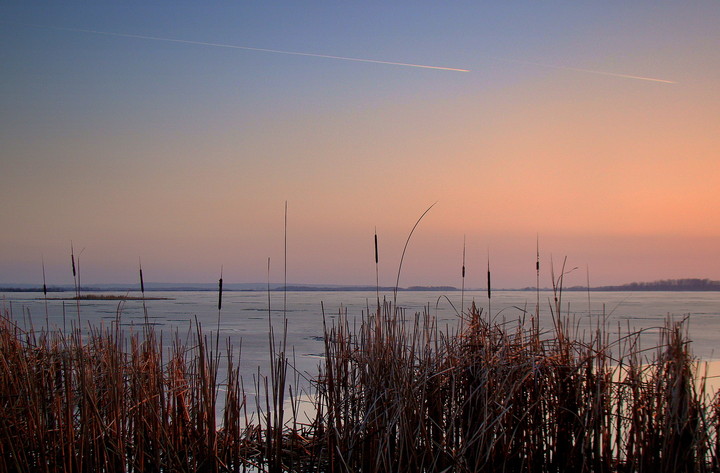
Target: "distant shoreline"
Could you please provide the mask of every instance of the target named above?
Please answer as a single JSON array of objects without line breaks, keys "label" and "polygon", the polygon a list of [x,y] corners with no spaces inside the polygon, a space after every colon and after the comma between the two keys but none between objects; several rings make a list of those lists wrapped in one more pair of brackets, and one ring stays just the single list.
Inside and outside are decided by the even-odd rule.
[{"label": "distant shoreline", "polygon": [[[720,281],[694,278],[688,279],[663,280],[651,282],[636,282],[620,285],[591,287],[581,286],[563,287],[562,291],[619,292],[648,292],[652,291],[667,292],[707,292],[720,291]],[[276,292],[280,291],[299,292],[373,292],[377,291],[388,292],[396,291],[394,286],[343,285],[327,285],[317,284],[313,285],[295,284],[291,285],[252,283],[224,284],[223,291],[230,292]],[[99,284],[77,288],[70,285],[51,286],[46,288],[46,293],[74,292],[78,290],[83,293],[112,292],[121,292],[136,293],[141,291],[136,285],[112,284]],[[145,283],[145,292],[170,292],[201,291],[214,292],[218,290],[217,284],[203,283],[174,284],[170,283]],[[412,286],[403,288],[396,288],[398,292],[417,291],[448,292],[458,292],[462,289],[452,286]],[[0,287],[0,292],[45,292],[42,286],[18,284]],[[552,291],[552,288],[523,287],[525,288],[493,288],[492,291]],[[466,288],[465,292],[480,291],[487,291],[487,288]],[[138,296],[125,296],[126,300],[143,299]]]}]

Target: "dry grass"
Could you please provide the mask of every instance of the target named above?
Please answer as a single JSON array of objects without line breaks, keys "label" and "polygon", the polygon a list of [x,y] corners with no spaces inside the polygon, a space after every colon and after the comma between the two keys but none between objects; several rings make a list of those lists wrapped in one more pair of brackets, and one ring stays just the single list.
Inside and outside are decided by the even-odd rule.
[{"label": "dry grass", "polygon": [[667,323],[660,345],[652,352],[640,352],[636,342],[640,334],[630,334],[612,347],[601,329],[588,340],[580,340],[567,332],[568,323],[555,313],[555,331],[542,335],[535,324],[511,326],[487,321],[474,306],[469,312],[466,331],[456,336],[438,331],[429,317],[417,315],[414,320],[405,321],[401,313],[388,306],[367,320],[358,333],[352,333],[344,322],[326,332],[326,359],[318,384],[324,453],[329,471],[482,471],[575,472],[632,471],[637,472],[718,471],[718,396],[710,397],[697,384],[697,364],[688,351],[686,336],[680,324]]},{"label": "dry grass", "polygon": [[168,360],[163,360],[162,343],[150,327],[127,338],[117,329],[94,329],[84,338],[77,329],[66,337],[60,332],[34,334],[21,331],[7,316],[0,318],[0,442],[0,471],[32,471],[55,472],[91,471],[119,472],[134,471],[238,471],[255,456],[250,428],[243,428],[238,416],[244,402],[230,350],[228,357],[230,380],[226,394],[225,427],[219,430],[215,423],[215,409],[218,392],[217,375],[217,358],[213,356],[199,327],[191,347],[176,338]]},{"label": "dry grass", "polygon": [[[183,342],[176,334],[168,352],[151,326],[127,336],[116,327],[91,329],[88,334],[22,331],[6,313],[0,319],[0,473],[22,471],[58,472],[239,471],[421,471],[629,472],[720,471],[720,401],[703,391],[682,325],[668,322],[656,349],[642,351],[633,332],[612,345],[601,328],[585,341],[569,332],[567,319],[554,310],[554,331],[542,334],[533,316],[527,325],[489,321],[474,305],[464,317],[461,333],[440,330],[427,313],[409,317],[386,302],[355,328],[344,318],[325,328],[325,356],[316,379],[316,414],[313,422],[301,423],[297,411],[298,392],[288,385],[289,358],[284,335],[277,343],[270,327],[271,376],[239,372],[233,346],[226,347],[228,382],[218,383],[219,347],[209,345],[198,324],[193,338]],[[249,417],[242,375],[252,376],[260,396]],[[221,426],[215,423],[219,394],[225,395]]]}]

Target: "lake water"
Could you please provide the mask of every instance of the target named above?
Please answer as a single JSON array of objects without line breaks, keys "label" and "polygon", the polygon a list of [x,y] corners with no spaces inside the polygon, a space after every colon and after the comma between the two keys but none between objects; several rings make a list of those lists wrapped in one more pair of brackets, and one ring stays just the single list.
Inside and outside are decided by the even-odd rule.
[{"label": "lake water", "polygon": [[[47,304],[40,293],[2,293],[4,309],[23,327],[28,327],[31,321],[36,331],[47,324],[53,329],[69,329],[79,321],[85,331],[88,324],[109,326],[118,318],[127,331],[136,330],[143,324],[145,308],[150,320],[168,344],[176,330],[182,337],[194,331],[195,320],[199,321],[206,335],[216,334],[219,314],[220,345],[223,350],[227,339],[235,346],[235,354],[241,348],[241,372],[246,379],[256,375],[259,367],[262,373],[269,373],[269,322],[273,325],[276,337],[280,337],[285,316],[287,321],[288,354],[298,373],[311,379],[316,373],[323,350],[323,319],[330,325],[342,311],[351,323],[358,323],[377,302],[376,292],[271,292],[269,297],[267,292],[224,292],[221,312],[217,308],[217,293],[199,291],[149,292],[148,296],[168,299],[146,301],[144,310],[142,301],[80,301],[79,308],[75,301],[52,300],[51,298],[71,297],[72,293],[49,293]],[[707,361],[720,358],[720,350],[716,349],[720,340],[720,292],[592,292],[564,292],[561,300],[563,315],[570,314],[579,333],[594,331],[599,320],[604,320],[610,332],[644,329],[643,345],[651,346],[658,341],[659,329],[668,317],[677,320],[686,318],[693,354]],[[515,321],[522,319],[525,310],[535,313],[537,294],[531,291],[493,291],[488,312],[488,301],[486,292],[457,292],[441,293],[433,291],[404,291],[397,294],[397,302],[410,317],[416,312],[426,310],[435,317],[440,328],[457,326],[462,298],[466,309],[473,299],[487,317],[489,313],[497,320]],[[546,329],[552,328],[551,306],[553,293],[540,291],[540,326]],[[393,299],[393,293],[380,293],[381,298]],[[307,380],[299,377],[299,385],[307,385]]]}]

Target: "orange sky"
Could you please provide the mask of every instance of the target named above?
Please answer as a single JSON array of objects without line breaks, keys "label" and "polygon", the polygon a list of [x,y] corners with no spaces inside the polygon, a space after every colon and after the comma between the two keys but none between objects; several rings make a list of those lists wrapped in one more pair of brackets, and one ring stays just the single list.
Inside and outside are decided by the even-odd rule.
[{"label": "orange sky", "polygon": [[[140,257],[148,280],[195,282],[215,281],[222,264],[228,282],[263,282],[271,258],[271,279],[282,281],[284,202],[288,202],[288,279],[298,283],[375,284],[372,236],[376,227],[380,240],[382,284],[394,284],[402,246],[415,221],[429,205],[438,202],[417,228],[406,257],[400,285],[459,285],[463,239],[467,241],[468,286],[483,287],[488,253],[497,287],[533,286],[536,236],[545,270],[567,256],[574,284],[585,284],[587,271],[593,285],[683,277],[720,278],[720,158],[719,34],[720,6],[710,1],[689,7],[647,4],[602,7],[525,5],[526,9],[472,6],[332,8],[315,11],[238,7],[223,11],[176,9],[168,20],[163,9],[146,8],[142,15],[119,7],[55,7],[57,12],[4,5],[0,50],[9,66],[2,79],[2,219],[0,284],[41,282],[41,254],[51,283],[70,283],[69,247],[84,248],[81,260],[85,282],[134,282]],[[465,73],[236,50],[94,34],[71,29],[112,32],[470,69]],[[567,69],[584,69],[672,80],[673,85]]]}]

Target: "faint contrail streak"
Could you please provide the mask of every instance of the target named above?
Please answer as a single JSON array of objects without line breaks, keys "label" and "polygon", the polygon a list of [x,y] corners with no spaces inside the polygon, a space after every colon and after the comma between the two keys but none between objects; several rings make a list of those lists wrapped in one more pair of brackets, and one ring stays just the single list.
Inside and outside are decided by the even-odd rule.
[{"label": "faint contrail streak", "polygon": [[541,67],[565,70],[610,76],[622,78],[655,82],[670,84],[677,84],[677,82],[669,80],[656,78],[610,72],[564,66],[539,63],[528,61],[499,58],[496,58],[499,60],[513,63],[531,65]]},{"label": "faint contrail streak", "polygon": [[[25,26],[37,28],[111,36],[185,44],[234,49],[279,54],[321,58],[388,65],[458,72],[471,72],[467,69],[446,67],[360,58],[304,52],[242,46],[229,44],[169,38],[136,34],[112,32],[87,29],[47,26],[31,24],[22,24]],[[669,80],[649,77],[565,66],[502,58],[493,58],[497,60],[511,63],[531,65],[539,67],[557,69],[629,79],[669,84],[677,84],[677,82]]]},{"label": "faint contrail streak", "polygon": [[84,29],[42,26],[36,25],[27,25],[35,27],[74,32],[79,32],[111,36],[168,42],[234,49],[280,54],[333,59],[369,63],[438,70],[461,72],[469,72],[469,70],[465,69],[436,66],[379,60],[312,53],[242,46],[220,43],[198,41],[168,38],[144,35],[112,32]]}]

